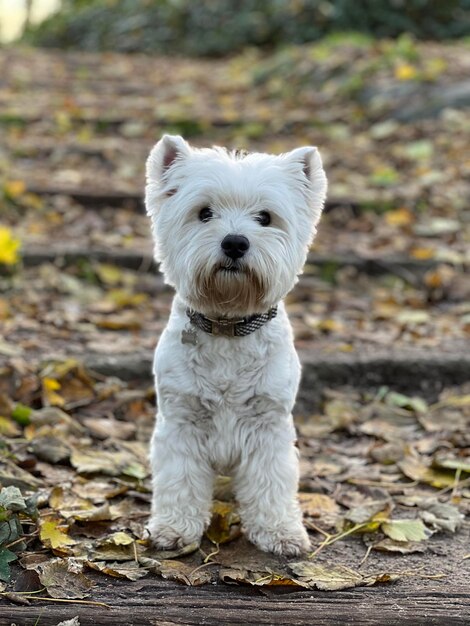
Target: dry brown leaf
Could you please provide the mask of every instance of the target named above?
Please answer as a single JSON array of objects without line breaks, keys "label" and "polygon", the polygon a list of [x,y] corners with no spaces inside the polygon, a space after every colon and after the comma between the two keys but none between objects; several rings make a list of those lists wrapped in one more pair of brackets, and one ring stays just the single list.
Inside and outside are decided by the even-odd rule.
[{"label": "dry brown leaf", "polygon": [[164,560],[160,562],[159,573],[163,578],[183,583],[189,586],[198,586],[212,582],[213,575],[207,567],[202,568],[180,561],[168,560]]},{"label": "dry brown leaf", "polygon": [[457,507],[451,504],[434,501],[428,499],[419,505],[420,509],[419,515],[424,522],[433,529],[437,531],[444,531],[455,532],[462,525],[464,518],[464,514],[460,513]]},{"label": "dry brown leaf", "polygon": [[329,496],[325,494],[311,493],[305,493],[301,492],[299,495],[299,501],[304,517],[309,518],[319,519],[322,525],[328,527],[334,527],[340,517],[341,510],[338,504]]},{"label": "dry brown leaf", "polygon": [[86,561],[86,565],[91,568],[113,577],[135,581],[147,575],[149,571],[143,567],[140,567],[138,562],[132,561],[128,561],[124,563],[120,562],[90,561]]},{"label": "dry brown leaf", "polygon": [[94,583],[82,573],[82,565],[69,559],[65,560],[61,559],[55,559],[48,562],[38,565],[36,569],[38,573],[41,584],[46,588],[50,596],[56,598],[79,599],[86,597],[89,593]]},{"label": "dry brown leaf", "polygon": [[417,542],[395,541],[389,538],[385,538],[380,541],[373,544],[372,549],[385,552],[405,554],[420,552],[418,553],[424,553],[427,549],[427,545],[420,542],[418,544]]},{"label": "dry brown leaf", "polygon": [[222,582],[229,583],[236,583],[249,584],[255,586],[284,586],[305,587],[309,586],[289,576],[287,573],[277,573],[268,570],[254,571],[242,568],[230,568],[224,567],[219,570],[219,578]]},{"label": "dry brown leaf", "polygon": [[289,563],[289,567],[294,573],[299,581],[310,588],[314,588],[326,591],[332,591],[357,587],[360,586],[368,586],[397,580],[400,576],[396,574],[381,573],[376,575],[364,575],[360,573],[342,565],[321,565],[308,561]]},{"label": "dry brown leaf", "polygon": [[71,456],[71,464],[81,473],[101,473],[112,476],[118,476],[125,474],[132,476],[136,475],[144,477],[148,474],[148,471],[133,454],[126,450],[111,451],[88,447],[83,447],[79,448],[73,448]]}]

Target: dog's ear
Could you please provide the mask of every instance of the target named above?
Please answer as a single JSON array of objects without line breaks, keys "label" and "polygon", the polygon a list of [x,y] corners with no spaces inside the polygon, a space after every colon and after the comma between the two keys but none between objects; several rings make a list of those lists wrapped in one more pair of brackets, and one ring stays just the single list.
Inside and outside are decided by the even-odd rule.
[{"label": "dog's ear", "polygon": [[295,149],[288,153],[288,159],[292,162],[300,164],[307,179],[311,184],[315,191],[319,191],[324,186],[326,192],[326,177],[323,169],[322,162],[318,149],[316,147],[308,146]]},{"label": "dog's ear", "polygon": [[310,215],[314,225],[318,222],[323,208],[327,190],[327,179],[323,167],[319,151],[316,147],[309,146],[295,149],[285,155],[290,169],[294,168],[296,175],[298,181],[298,175],[303,173],[304,188],[308,199],[308,204]]},{"label": "dog's ear", "polygon": [[147,177],[147,181],[156,181],[161,183],[169,169],[177,162],[183,159],[190,154],[190,146],[181,136],[171,135],[164,135],[151,151],[147,161],[146,171]]}]

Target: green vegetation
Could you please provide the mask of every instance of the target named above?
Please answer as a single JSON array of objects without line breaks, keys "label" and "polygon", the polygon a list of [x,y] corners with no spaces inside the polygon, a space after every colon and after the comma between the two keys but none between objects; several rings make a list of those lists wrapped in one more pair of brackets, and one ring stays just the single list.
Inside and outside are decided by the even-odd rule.
[{"label": "green vegetation", "polygon": [[60,11],[39,26],[30,29],[25,36],[26,40],[39,46],[70,48],[89,50],[106,50],[202,56],[220,56],[237,52],[248,45],[271,48],[290,43],[303,43],[316,40],[327,34],[344,31],[354,31],[378,37],[396,37],[406,32],[422,39],[446,39],[470,35],[470,0],[397,0],[393,2],[370,0],[209,0],[194,2],[185,0],[64,0]]}]

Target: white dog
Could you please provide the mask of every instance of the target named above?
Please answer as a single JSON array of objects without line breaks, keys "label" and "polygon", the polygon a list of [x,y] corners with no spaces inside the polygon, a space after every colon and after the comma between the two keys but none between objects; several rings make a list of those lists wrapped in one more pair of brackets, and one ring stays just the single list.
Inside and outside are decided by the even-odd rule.
[{"label": "white dog", "polygon": [[147,162],[146,209],[151,218],[156,257],[167,281],[176,291],[170,318],[157,347],[154,365],[159,410],[150,449],[154,492],[149,531],[154,544],[163,550],[199,541],[211,518],[212,489],[216,474],[231,475],[245,532],[250,540],[261,549],[283,555],[296,555],[310,548],[297,498],[298,478],[298,456],[295,446],[296,435],[291,414],[300,377],[300,364],[294,348],[292,331],[282,301],[300,274],[322,210],[327,184],[318,150],[312,147],[300,148],[279,156],[257,153],[239,155],[220,148],[194,149],[181,137],[165,135],[153,148]]}]

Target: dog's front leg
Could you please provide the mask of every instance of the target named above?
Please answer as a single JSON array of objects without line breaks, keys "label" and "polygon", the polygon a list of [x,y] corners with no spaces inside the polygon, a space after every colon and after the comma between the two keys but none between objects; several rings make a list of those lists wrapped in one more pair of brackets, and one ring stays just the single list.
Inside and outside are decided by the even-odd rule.
[{"label": "dog's front leg", "polygon": [[172,424],[157,416],[157,424],[151,441],[151,460],[153,479],[153,489],[152,512],[148,527],[152,543],[160,549],[169,549],[199,542],[205,529],[209,523],[214,473],[208,462],[203,441],[197,427],[191,423],[182,423]]},{"label": "dog's front leg", "polygon": [[[235,493],[240,505],[240,512],[247,537],[261,550],[287,556],[297,555],[310,549],[310,542],[302,521],[302,515],[298,502],[297,494],[299,473],[298,464],[298,455],[294,441],[293,426],[284,430],[276,426],[266,426],[261,433],[260,429],[251,434],[251,442],[234,476]],[[293,424],[289,418],[289,425]]]}]

